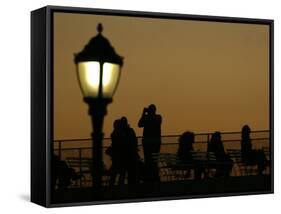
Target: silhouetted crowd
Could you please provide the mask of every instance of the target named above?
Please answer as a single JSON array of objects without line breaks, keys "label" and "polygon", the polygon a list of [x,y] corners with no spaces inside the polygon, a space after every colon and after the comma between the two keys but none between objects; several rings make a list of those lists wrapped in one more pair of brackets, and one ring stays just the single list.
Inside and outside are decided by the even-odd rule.
[{"label": "silhouetted crowd", "polygon": [[[112,161],[111,167],[109,171],[110,176],[109,185],[120,185],[125,184],[127,179],[128,185],[135,185],[139,183],[147,183],[160,182],[159,170],[157,163],[153,158],[153,154],[160,153],[161,141],[161,129],[162,119],[161,115],[156,114],[156,106],[152,104],[144,108],[138,123],[138,126],[143,129],[142,143],[144,159],[142,160],[138,153],[138,141],[134,129],[130,127],[127,117],[123,117],[114,121],[111,136],[112,145],[106,150],[106,154],[110,156]],[[205,175],[205,167],[202,161],[194,159],[193,154],[194,150],[193,145],[195,141],[195,136],[193,132],[186,131],[178,138],[179,144],[177,156],[181,164],[185,164],[193,170],[195,179],[202,179]],[[234,163],[230,156],[226,153],[220,132],[214,132],[208,142],[207,153],[212,153],[216,160],[212,168],[215,168],[215,177],[225,177],[230,176]],[[262,174],[265,169],[267,161],[263,150],[256,150],[252,148],[252,141],[250,137],[251,130],[249,126],[245,124],[241,131],[241,151],[242,161],[247,165],[258,165],[258,174]],[[52,184],[54,188],[63,189],[67,188],[73,181],[81,177],[72,168],[68,166],[66,162],[61,160],[55,155],[52,157]]]},{"label": "silhouetted crowd", "polygon": [[[215,157],[215,162],[210,161],[208,167],[215,168],[215,177],[225,177],[230,176],[234,163],[230,156],[226,153],[223,142],[221,137],[221,133],[217,131],[213,133],[207,147],[207,153],[213,153]],[[266,156],[263,150],[259,149],[252,149],[252,141],[250,137],[251,130],[248,125],[243,125],[241,132],[241,162],[247,166],[253,166],[257,165],[258,169],[258,174],[262,175],[268,163]],[[192,154],[194,150],[193,145],[195,141],[195,136],[193,132],[185,132],[180,136],[179,141],[179,145],[177,155],[181,163],[186,164],[193,166],[194,171],[195,179],[200,179],[204,176],[204,172],[203,163],[200,163],[200,160],[195,160]]]},{"label": "silhouetted crowd", "polygon": [[126,174],[128,179],[128,184],[136,184],[140,182],[159,182],[160,180],[157,163],[153,161],[152,154],[160,152],[161,140],[161,127],[162,119],[160,115],[156,114],[156,106],[152,103],[148,108],[144,108],[140,119],[138,123],[139,127],[143,128],[143,136],[142,141],[144,157],[143,161],[139,158],[138,151],[137,138],[135,132],[129,125],[126,117],[122,117],[120,120],[115,120],[113,125],[114,129],[111,135],[112,144],[109,148],[106,153],[111,156],[112,160],[111,172],[110,181],[110,185],[114,185],[118,175],[118,184],[124,184]]}]

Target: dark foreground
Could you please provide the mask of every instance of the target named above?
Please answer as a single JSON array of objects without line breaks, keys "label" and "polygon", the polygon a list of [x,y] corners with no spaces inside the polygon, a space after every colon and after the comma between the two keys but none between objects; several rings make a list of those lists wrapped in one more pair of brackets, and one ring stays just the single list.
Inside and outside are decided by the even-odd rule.
[{"label": "dark foreground", "polygon": [[172,196],[176,198],[186,198],[203,197],[225,195],[250,194],[261,193],[268,193],[272,192],[271,177],[267,175],[265,176],[250,176],[222,178],[213,178],[201,180],[196,180],[180,181],[145,184],[141,184],[133,186],[126,185],[109,187],[103,187],[100,195],[91,188],[74,188],[68,189],[62,192],[55,192],[52,198],[52,204],[57,205],[64,203],[91,202],[98,204],[101,203],[132,201],[143,201],[165,199],[173,199]]}]

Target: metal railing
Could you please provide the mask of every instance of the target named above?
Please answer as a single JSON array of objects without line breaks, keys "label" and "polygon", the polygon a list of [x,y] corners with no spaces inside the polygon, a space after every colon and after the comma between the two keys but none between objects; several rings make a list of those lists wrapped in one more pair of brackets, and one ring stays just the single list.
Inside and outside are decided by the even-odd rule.
[{"label": "metal railing", "polygon": [[[92,139],[66,139],[64,140],[55,140],[53,143],[54,153],[59,156],[60,159],[67,161],[71,159],[76,161],[76,165],[74,165],[76,172],[89,171],[88,175],[84,179],[88,181],[89,185],[91,180],[90,169],[82,164],[88,161],[92,158]],[[267,158],[270,159],[270,130],[261,130],[259,131],[252,131],[251,134],[253,149],[262,149],[266,148],[267,152]],[[221,135],[225,150],[232,149],[240,149],[241,136],[241,132],[222,132]],[[178,143],[179,135],[169,135],[167,136],[162,136],[162,141],[160,153],[169,153],[176,154],[178,147]],[[200,133],[195,135],[194,151],[207,151],[207,144],[211,137],[212,133]],[[111,165],[111,160],[109,156],[105,154],[106,149],[111,145],[111,138],[103,138],[103,161],[105,169],[109,170]],[[142,137],[137,137],[138,141],[139,154],[141,158],[143,158]],[[82,185],[81,178],[78,185]],[[87,186],[86,182],[83,183]]]}]

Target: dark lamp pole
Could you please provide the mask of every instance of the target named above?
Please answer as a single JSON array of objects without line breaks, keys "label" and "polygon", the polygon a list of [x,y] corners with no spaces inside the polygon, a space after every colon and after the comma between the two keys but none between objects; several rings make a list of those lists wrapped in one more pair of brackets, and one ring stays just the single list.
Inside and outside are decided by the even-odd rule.
[{"label": "dark lamp pole", "polygon": [[75,55],[75,62],[79,84],[84,97],[84,101],[89,105],[89,115],[91,116],[93,128],[92,139],[92,156],[93,160],[92,173],[92,186],[97,189],[100,189],[102,182],[103,166],[102,149],[103,131],[102,133],[104,117],[107,112],[106,108],[108,104],[112,102],[112,97],[114,94],[120,78],[121,70],[123,63],[123,57],[119,56],[106,38],[102,34],[103,27],[99,23],[97,27],[98,34],[89,41],[82,51]]}]

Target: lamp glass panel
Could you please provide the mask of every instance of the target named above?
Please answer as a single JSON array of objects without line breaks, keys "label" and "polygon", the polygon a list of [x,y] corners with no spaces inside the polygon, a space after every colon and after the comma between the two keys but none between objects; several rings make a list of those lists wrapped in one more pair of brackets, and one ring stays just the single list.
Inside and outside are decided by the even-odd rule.
[{"label": "lamp glass panel", "polygon": [[82,91],[84,97],[92,97],[94,98],[98,96],[99,85],[100,77],[100,63],[96,61],[89,61],[87,62],[82,62],[78,63],[78,75]]},{"label": "lamp glass panel", "polygon": [[103,85],[102,89],[103,93],[103,97],[108,98],[112,98],[113,95],[117,86],[120,74],[120,65],[112,63],[107,63],[107,62],[103,64],[103,79],[102,77]]}]

